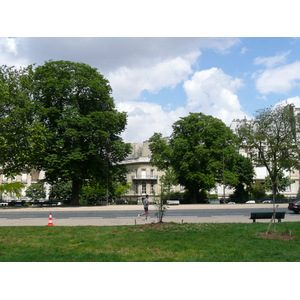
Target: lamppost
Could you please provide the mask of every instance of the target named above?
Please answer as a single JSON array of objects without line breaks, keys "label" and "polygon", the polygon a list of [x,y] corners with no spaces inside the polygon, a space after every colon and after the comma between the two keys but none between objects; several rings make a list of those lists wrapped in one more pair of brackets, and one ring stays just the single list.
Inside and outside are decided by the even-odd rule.
[{"label": "lamppost", "polygon": [[223,181],[223,204],[226,204],[225,197],[225,160],[224,153],[224,149],[223,147],[222,156],[223,156],[222,161],[222,165]]}]

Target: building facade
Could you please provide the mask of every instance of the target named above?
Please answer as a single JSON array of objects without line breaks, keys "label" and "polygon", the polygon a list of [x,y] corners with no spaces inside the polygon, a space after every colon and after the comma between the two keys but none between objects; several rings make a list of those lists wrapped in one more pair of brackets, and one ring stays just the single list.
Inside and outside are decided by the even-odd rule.
[{"label": "building facade", "polygon": [[[23,200],[27,201],[31,200],[26,197],[26,191],[28,187],[32,184],[37,183],[41,180],[44,179],[44,171],[41,171],[33,170],[29,173],[25,172],[22,172],[21,174],[11,177],[7,177],[4,173],[3,175],[3,170],[0,169],[0,184],[10,183],[15,182],[21,182],[24,186],[21,191],[21,198],[17,198],[16,195],[4,192],[0,195],[1,199],[0,201],[7,202],[15,200]],[[48,197],[49,185],[45,184],[47,199]]]},{"label": "building facade", "polygon": [[[135,143],[131,144],[132,148],[132,153],[122,162],[126,167],[128,172],[127,175],[127,180],[130,184],[130,190],[123,196],[128,200],[139,201],[148,194],[150,201],[155,199],[155,197],[161,193],[161,184],[160,180],[161,176],[165,174],[165,171],[158,170],[156,166],[151,165],[150,161],[151,157],[151,152],[149,148],[149,142],[146,141],[142,143]],[[171,189],[173,192],[181,191],[181,186],[172,186]]]}]

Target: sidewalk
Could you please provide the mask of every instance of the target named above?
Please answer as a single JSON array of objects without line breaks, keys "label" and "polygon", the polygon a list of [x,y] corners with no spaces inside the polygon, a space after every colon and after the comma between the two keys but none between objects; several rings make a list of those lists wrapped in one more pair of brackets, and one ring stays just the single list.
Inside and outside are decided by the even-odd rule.
[{"label": "sidewalk", "polygon": [[[36,219],[26,218],[26,211],[44,211],[52,214],[54,226],[109,226],[132,225],[149,224],[153,222],[156,223],[157,219],[155,216],[155,209],[150,207],[150,218],[146,221],[144,217],[138,218],[136,213],[136,216],[125,218],[79,218],[55,219],[55,211],[107,211],[111,210],[120,211],[128,210],[141,211],[141,206],[137,205],[112,205],[108,206],[80,207],[62,207],[24,208],[18,208],[25,212],[23,219],[5,219],[5,211],[11,211],[11,209],[1,209],[0,226],[45,226],[49,223],[47,218],[34,218]],[[242,215],[234,215],[203,217],[192,216],[190,217],[177,217],[167,216],[163,218],[163,222],[190,223],[252,223],[252,220],[249,219],[250,215],[246,216],[241,214]],[[272,204],[252,204],[218,205],[189,205],[169,206],[168,210],[189,209],[201,210],[212,209],[229,209],[250,208],[254,210],[258,208],[269,208],[271,212],[273,208]],[[286,213],[286,215],[282,222],[295,222],[300,221],[300,214]],[[279,204],[278,211],[281,208],[287,208],[287,204]],[[267,220],[256,220],[260,223],[268,223],[271,221],[266,219]]]}]

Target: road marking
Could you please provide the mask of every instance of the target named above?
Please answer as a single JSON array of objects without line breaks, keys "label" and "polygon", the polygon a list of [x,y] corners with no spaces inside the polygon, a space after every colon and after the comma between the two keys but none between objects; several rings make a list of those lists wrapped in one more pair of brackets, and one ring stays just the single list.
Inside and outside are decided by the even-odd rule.
[{"label": "road marking", "polygon": [[[67,219],[101,219],[104,217],[70,217]],[[65,218],[61,218],[59,219],[63,219]]]}]

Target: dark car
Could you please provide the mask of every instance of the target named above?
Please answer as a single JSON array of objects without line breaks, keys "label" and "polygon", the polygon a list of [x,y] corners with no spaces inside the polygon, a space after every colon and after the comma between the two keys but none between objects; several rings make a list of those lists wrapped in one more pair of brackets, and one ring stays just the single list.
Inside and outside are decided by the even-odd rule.
[{"label": "dark car", "polygon": [[296,201],[289,203],[288,208],[290,210],[294,211],[294,213],[299,213],[300,209],[300,200],[296,200]]}]

